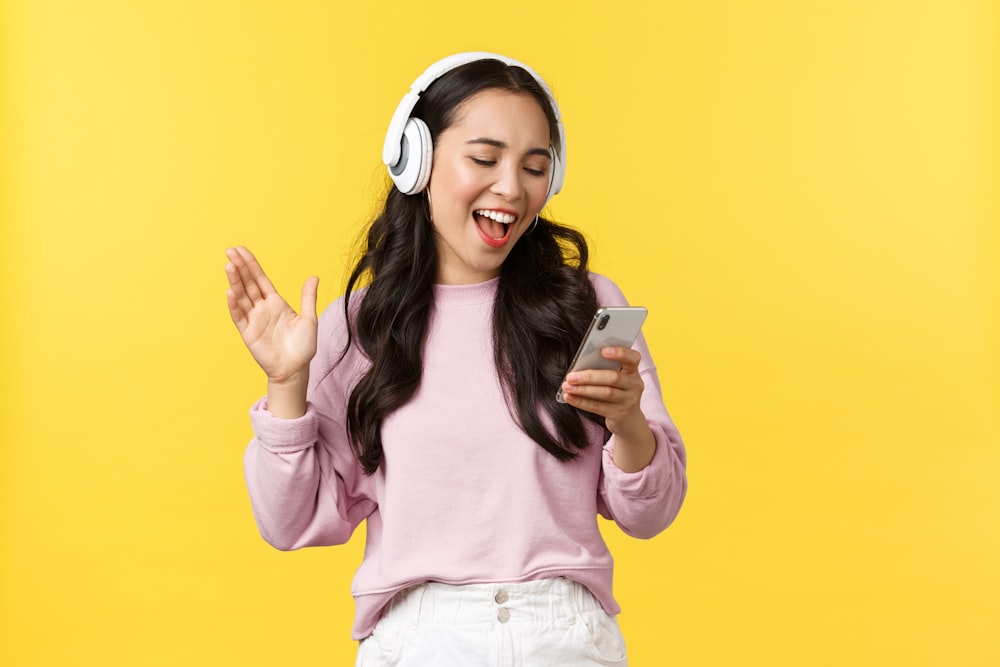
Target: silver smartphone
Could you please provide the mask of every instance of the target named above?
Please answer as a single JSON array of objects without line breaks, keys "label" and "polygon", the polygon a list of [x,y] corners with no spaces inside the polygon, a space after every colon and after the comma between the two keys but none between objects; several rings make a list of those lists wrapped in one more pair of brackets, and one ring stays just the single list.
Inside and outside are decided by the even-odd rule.
[{"label": "silver smartphone", "polygon": [[[598,309],[579,347],[567,373],[579,370],[588,369],[619,370],[621,366],[619,362],[604,358],[601,354],[601,350],[606,347],[622,346],[627,348],[632,346],[648,313],[646,307],[629,306],[627,307],[603,307]],[[561,387],[556,396],[557,401],[565,403]]]}]

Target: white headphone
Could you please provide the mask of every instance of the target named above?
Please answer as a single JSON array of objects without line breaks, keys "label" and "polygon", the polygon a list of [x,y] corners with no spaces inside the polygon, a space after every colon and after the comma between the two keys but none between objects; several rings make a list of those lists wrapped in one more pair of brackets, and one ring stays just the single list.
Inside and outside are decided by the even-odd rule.
[{"label": "white headphone", "polygon": [[398,106],[389,125],[383,149],[383,160],[396,187],[404,194],[410,195],[419,193],[425,189],[429,180],[432,162],[433,142],[428,127],[421,119],[410,116],[421,94],[437,79],[448,72],[463,65],[480,60],[495,59],[508,65],[523,68],[534,78],[544,91],[555,114],[558,133],[558,151],[550,145],[552,160],[549,185],[545,202],[562,189],[565,175],[566,146],[565,131],[558,106],[548,86],[536,72],[523,63],[501,55],[487,52],[468,52],[449,56],[433,64],[418,77]]}]

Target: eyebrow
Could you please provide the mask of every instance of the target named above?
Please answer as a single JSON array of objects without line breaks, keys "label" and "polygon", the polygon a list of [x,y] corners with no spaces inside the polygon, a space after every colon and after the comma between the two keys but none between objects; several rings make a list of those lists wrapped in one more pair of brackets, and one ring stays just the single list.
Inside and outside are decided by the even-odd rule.
[{"label": "eyebrow", "polygon": [[[506,143],[498,140],[482,137],[469,140],[465,144],[483,144],[503,149],[507,149],[510,147]],[[527,151],[527,155],[534,155],[543,156],[551,159],[551,154],[548,148],[533,148]]]}]

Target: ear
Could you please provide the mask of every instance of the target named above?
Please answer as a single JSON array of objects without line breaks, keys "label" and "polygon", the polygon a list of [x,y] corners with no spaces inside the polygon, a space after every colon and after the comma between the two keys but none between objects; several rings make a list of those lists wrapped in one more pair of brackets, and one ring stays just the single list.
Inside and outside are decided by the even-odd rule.
[{"label": "ear", "polygon": [[400,157],[396,164],[389,166],[390,176],[398,189],[404,194],[409,195],[420,193],[426,186],[429,180],[432,162],[433,144],[428,127],[423,121],[417,118],[409,118],[404,127],[400,144]]}]

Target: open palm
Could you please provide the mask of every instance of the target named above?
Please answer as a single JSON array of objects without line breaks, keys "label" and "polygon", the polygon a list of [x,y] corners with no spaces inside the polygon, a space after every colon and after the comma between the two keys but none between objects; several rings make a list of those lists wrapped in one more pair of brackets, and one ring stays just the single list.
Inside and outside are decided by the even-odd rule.
[{"label": "open palm", "polygon": [[226,272],[229,283],[227,297],[230,314],[248,349],[272,382],[283,382],[307,372],[309,363],[316,352],[317,330],[316,304],[318,280],[315,276],[308,279],[302,289],[301,312],[297,313],[276,290],[251,252],[243,246],[226,250],[228,261]]}]

